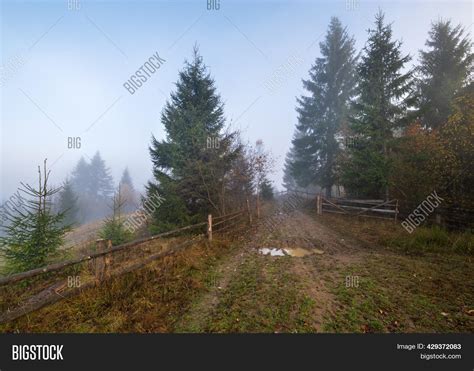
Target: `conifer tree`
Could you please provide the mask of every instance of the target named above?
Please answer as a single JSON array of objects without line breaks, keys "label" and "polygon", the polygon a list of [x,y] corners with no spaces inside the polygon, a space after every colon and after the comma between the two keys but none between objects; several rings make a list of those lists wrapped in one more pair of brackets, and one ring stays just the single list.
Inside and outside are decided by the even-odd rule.
[{"label": "conifer tree", "polygon": [[284,168],[283,181],[283,185],[287,191],[292,190],[297,188],[297,184],[293,174],[292,167],[295,162],[294,148],[290,148],[290,149],[287,154],[285,160]]},{"label": "conifer tree", "polygon": [[39,181],[37,189],[27,184],[22,184],[20,192],[24,194],[27,201],[22,207],[16,207],[11,211],[7,211],[7,224],[2,227],[5,235],[0,238],[0,253],[6,260],[8,270],[12,272],[26,271],[46,265],[49,260],[55,256],[59,248],[64,242],[64,235],[71,228],[64,224],[64,213],[53,213],[51,198],[58,192],[60,188],[50,188],[48,182],[50,173],[47,169],[45,159],[43,173],[38,165]]},{"label": "conifer tree", "polygon": [[109,199],[112,195],[114,191],[113,183],[113,179],[110,174],[110,170],[106,167],[105,163],[100,154],[98,150],[91,160],[89,167],[89,174],[90,176],[88,184],[88,191],[90,196],[99,199],[105,200]]},{"label": "conifer tree", "polygon": [[390,146],[396,132],[406,125],[407,110],[413,104],[413,100],[410,96],[413,84],[413,71],[403,72],[405,64],[411,59],[409,55],[403,56],[401,50],[401,42],[393,40],[391,24],[384,24],[384,15],[380,10],[375,19],[375,29],[369,30],[369,37],[365,47],[361,62],[357,68],[358,77],[357,98],[353,106],[354,111],[350,121],[350,127],[360,145],[348,148],[349,156],[348,160],[343,166],[343,179],[350,193],[363,197],[388,198],[388,182],[390,171]]},{"label": "conifer tree", "polygon": [[260,185],[260,193],[263,200],[268,201],[273,199],[274,197],[274,192],[273,187],[270,181],[266,178],[264,178],[264,179]]},{"label": "conifer tree", "polygon": [[58,208],[60,213],[64,213],[64,225],[75,225],[78,221],[78,198],[75,193],[73,189],[71,181],[68,179],[66,179],[59,193]]},{"label": "conifer tree", "polygon": [[329,196],[336,177],[336,159],[340,150],[337,138],[347,119],[350,98],[353,96],[356,79],[355,74],[356,58],[354,46],[355,42],[337,18],[333,17],[328,28],[325,40],[320,43],[321,57],[317,58],[309,73],[311,78],[303,81],[304,88],[309,92],[309,96],[303,96],[298,99],[298,121],[295,136],[292,142],[293,148],[292,153],[293,161],[290,167],[292,175],[300,186],[319,185],[326,189],[327,195]]},{"label": "conifer tree", "polygon": [[121,188],[121,192],[123,196],[124,202],[123,209],[125,213],[129,213],[136,210],[138,207],[138,196],[134,188],[132,180],[128,168],[125,168],[122,175],[119,185]]},{"label": "conifer tree", "polygon": [[166,200],[156,211],[153,217],[156,228],[160,230],[202,219],[206,213],[222,214],[224,210],[226,173],[228,175],[233,160],[237,157],[241,147],[235,144],[237,133],[224,133],[225,118],[221,98],[217,93],[214,81],[211,77],[196,46],[191,61],[185,61],[185,67],[179,74],[176,91],[172,93],[162,112],[161,120],[166,132],[166,139],[159,141],[153,135],[150,150],[153,166],[154,181],[147,185],[147,197],[157,194]]},{"label": "conifer tree", "polygon": [[71,183],[76,194],[87,194],[89,190],[88,189],[89,185],[90,173],[90,169],[89,165],[85,159],[82,156],[73,170],[71,179]]},{"label": "conifer tree", "polygon": [[121,187],[120,184],[113,196],[111,206],[112,214],[106,218],[103,226],[99,233],[99,236],[104,239],[111,240],[113,245],[119,245],[128,241],[132,238],[131,233],[127,230],[125,226],[125,222],[123,212],[123,208],[125,204],[125,200],[122,195]]},{"label": "conifer tree", "polygon": [[473,65],[472,42],[461,25],[453,26],[450,21],[440,20],[432,24],[426,44],[428,50],[420,52],[420,65],[417,70],[420,76],[417,84],[419,97],[417,114],[425,128],[439,128],[453,112],[453,103],[456,96],[472,79]]},{"label": "conifer tree", "polygon": [[121,185],[123,186],[127,186],[130,190],[134,190],[133,182],[132,181],[128,168],[125,168],[122,175],[120,182]]},{"label": "conifer tree", "polygon": [[111,198],[113,193],[113,179],[106,165],[98,150],[89,163],[87,163],[82,156],[73,171],[71,181],[74,191],[78,197],[78,202],[79,214],[78,218],[80,222],[99,219],[103,217],[107,214],[107,204]]}]

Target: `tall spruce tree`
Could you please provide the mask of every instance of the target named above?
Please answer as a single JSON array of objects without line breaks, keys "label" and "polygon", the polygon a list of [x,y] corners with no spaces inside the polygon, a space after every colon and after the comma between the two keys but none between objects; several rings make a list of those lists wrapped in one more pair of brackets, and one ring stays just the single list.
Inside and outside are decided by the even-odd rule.
[{"label": "tall spruce tree", "polygon": [[78,197],[79,217],[80,222],[85,222],[91,220],[95,220],[104,217],[108,212],[107,204],[111,198],[113,191],[113,179],[106,165],[98,150],[89,163],[87,163],[82,156],[73,171],[71,181],[74,191]]},{"label": "tall spruce tree", "polygon": [[180,72],[175,92],[173,92],[162,113],[161,119],[166,131],[166,140],[159,141],[153,135],[150,150],[153,166],[154,181],[148,183],[147,192],[149,197],[158,194],[166,201],[155,210],[153,217],[156,229],[161,230],[199,220],[209,212],[220,214],[224,211],[224,203],[225,176],[229,171],[232,163],[240,150],[240,146],[234,146],[236,133],[223,133],[225,122],[223,107],[220,96],[216,92],[214,81],[209,74],[198,51],[195,46],[192,61],[185,61],[185,68]]},{"label": "tall spruce tree", "polygon": [[121,196],[124,201],[123,210],[125,213],[129,213],[137,209],[138,205],[138,197],[133,185],[132,179],[129,172],[128,168],[125,168],[122,175],[119,185],[121,192]]},{"label": "tall spruce tree", "polygon": [[358,145],[348,148],[349,156],[348,160],[343,167],[343,180],[350,193],[363,197],[381,197],[388,198],[388,180],[390,169],[390,162],[389,157],[390,145],[396,131],[401,129],[406,123],[407,110],[413,102],[410,94],[413,84],[413,71],[403,72],[405,64],[412,58],[408,55],[402,57],[401,48],[401,42],[392,40],[392,26],[384,24],[384,15],[380,10],[375,18],[375,29],[369,31],[369,37],[365,47],[361,62],[357,69],[358,75],[357,98],[353,106],[354,112],[350,120],[350,128],[357,139]]},{"label": "tall spruce tree", "polygon": [[91,160],[89,167],[89,174],[88,191],[90,196],[98,199],[107,200],[111,197],[114,192],[113,181],[110,171],[107,167],[98,150]]},{"label": "tall spruce tree", "polygon": [[271,181],[270,181],[265,177],[261,183],[260,186],[260,190],[259,192],[261,196],[262,200],[266,201],[273,200],[274,196],[274,190]]},{"label": "tall spruce tree", "polygon": [[90,177],[90,169],[89,165],[85,159],[82,156],[73,170],[71,179],[71,183],[76,194],[87,194],[89,190],[89,184],[88,184]]},{"label": "tall spruce tree", "polygon": [[309,73],[311,77],[307,80],[303,80],[303,86],[309,92],[309,96],[303,96],[298,99],[298,121],[295,136],[292,142],[294,161],[291,165],[291,171],[300,186],[320,185],[326,189],[326,194],[330,196],[332,186],[336,179],[336,161],[340,148],[337,138],[342,127],[347,119],[350,98],[353,96],[356,81],[355,70],[357,57],[354,48],[355,40],[350,36],[337,18],[333,17],[330,22],[325,40],[320,43],[321,57],[317,58]]},{"label": "tall spruce tree", "polygon": [[128,168],[125,168],[122,174],[121,180],[120,181],[120,185],[125,186],[127,186],[130,190],[134,190],[133,182],[132,181]]},{"label": "tall spruce tree", "polygon": [[297,184],[293,174],[292,168],[295,161],[294,149],[290,147],[290,149],[286,155],[284,167],[283,181],[283,185],[287,191],[297,188]]},{"label": "tall spruce tree", "polygon": [[452,26],[450,21],[440,20],[432,24],[428,39],[425,44],[429,49],[425,51],[420,51],[420,59],[418,87],[419,98],[418,107],[418,114],[424,127],[431,128],[439,128],[441,124],[445,123],[453,110],[453,102],[456,96],[472,79],[473,65],[472,42],[461,25]]}]

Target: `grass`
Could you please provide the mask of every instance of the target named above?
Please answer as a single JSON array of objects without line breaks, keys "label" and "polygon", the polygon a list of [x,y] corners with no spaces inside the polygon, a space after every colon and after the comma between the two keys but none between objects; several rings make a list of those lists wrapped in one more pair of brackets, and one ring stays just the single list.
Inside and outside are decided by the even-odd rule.
[{"label": "grass", "polygon": [[190,307],[197,298],[207,292],[213,280],[213,267],[234,249],[227,241],[216,241],[211,245],[202,242],[186,249],[182,252],[161,259],[140,270],[113,279],[98,287],[86,290],[78,296],[58,302],[9,323],[0,325],[0,332],[114,332],[173,332],[175,324]]},{"label": "grass", "polygon": [[359,287],[347,287],[342,283],[332,287],[338,303],[337,311],[327,318],[325,330],[336,332],[474,332],[474,318],[468,313],[474,306],[474,285],[472,281],[472,261],[460,258],[444,259],[397,256],[378,257],[371,258],[365,262],[351,267],[342,273],[347,276],[356,272],[361,275]]},{"label": "grass", "polygon": [[376,220],[368,218],[327,214],[318,219],[328,227],[359,242],[362,247],[366,247],[370,249],[377,248],[386,248],[409,255],[422,255],[430,253],[474,255],[474,234],[472,230],[460,231],[449,231],[437,226],[420,226],[411,234],[406,231],[400,224],[393,221]]},{"label": "grass", "polygon": [[[331,217],[322,220],[339,232],[354,235],[368,254],[361,262],[351,264],[342,270],[336,285],[332,281],[331,289],[336,298],[336,310],[326,316],[325,331],[337,332],[474,332],[474,275],[472,251],[473,236],[471,232],[450,232],[437,228],[420,227],[411,235],[402,230],[396,224],[350,218]],[[360,275],[360,287],[345,287],[344,277],[348,275]]]},{"label": "grass", "polygon": [[[404,231],[398,223],[325,215],[317,219],[336,232],[334,238],[344,238],[352,248],[341,252],[343,260],[334,259],[329,255],[313,255],[300,260],[289,257],[270,257],[247,251],[242,252],[240,240],[197,243],[182,252],[159,260],[142,269],[111,280],[101,286],[84,291],[81,295],[59,302],[11,322],[0,326],[0,332],[221,332],[229,333],[254,332],[313,332],[321,329],[320,321],[323,316],[323,332],[474,332],[474,277],[471,232],[459,233],[421,227],[411,234]],[[359,287],[346,287],[345,276],[359,276]],[[217,284],[224,282],[226,286],[219,291]],[[15,299],[15,291],[8,294]]]},{"label": "grass", "polygon": [[200,331],[211,332],[239,333],[280,332],[309,332],[314,331],[312,324],[311,315],[314,305],[314,301],[304,294],[299,280],[290,273],[290,257],[272,258],[252,254],[245,258],[233,277],[228,287],[223,293],[216,308],[210,314]]},{"label": "grass", "polygon": [[418,227],[412,234],[404,233],[398,234],[392,237],[387,238],[385,242],[388,246],[397,248],[408,254],[416,255],[420,255],[427,252],[446,253],[453,253],[470,255],[474,255],[474,235],[471,231],[457,232],[451,232],[436,226],[432,227]]}]

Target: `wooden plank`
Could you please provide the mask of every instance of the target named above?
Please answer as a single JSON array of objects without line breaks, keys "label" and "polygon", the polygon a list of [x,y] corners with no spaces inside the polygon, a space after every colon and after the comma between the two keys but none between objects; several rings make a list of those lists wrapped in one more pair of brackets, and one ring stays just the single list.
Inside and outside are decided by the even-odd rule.
[{"label": "wooden plank", "polygon": [[225,226],[222,228],[214,232],[217,232],[215,233],[219,232],[219,233],[224,231],[242,222],[242,220],[237,220],[237,221],[232,223],[229,225]]},{"label": "wooden plank", "polygon": [[215,221],[226,217],[235,215],[241,213],[242,213],[246,210],[243,209],[241,209],[235,212],[224,215],[223,215],[217,217],[213,217],[214,222]]},{"label": "wooden plank", "polygon": [[[240,217],[241,215],[244,211],[240,212],[239,214],[235,215],[230,218],[220,221],[217,223],[213,223],[213,227],[214,227],[221,224],[225,222],[227,222],[236,218]],[[213,220],[214,222],[214,219]]]},{"label": "wooden plank", "polygon": [[[377,205],[372,208],[369,209],[365,211],[360,212],[359,214],[362,214],[368,211],[375,211],[375,208],[378,207],[386,205],[392,202],[393,201],[387,201],[387,202]],[[383,212],[380,210],[385,210],[383,209],[377,209],[377,212]]]},{"label": "wooden plank", "polygon": [[366,215],[362,214],[358,215],[354,214],[350,214],[338,211],[332,210],[325,210],[325,212],[332,213],[340,214],[344,215],[362,217],[366,217],[379,219],[388,220],[392,220],[392,218],[379,216]]},{"label": "wooden plank", "polygon": [[23,272],[0,278],[0,286],[11,283],[17,282],[27,278],[35,277],[35,276],[49,272],[58,271],[70,266],[74,265],[102,256],[133,247],[152,240],[194,228],[206,225],[206,221],[201,223],[195,224],[159,234],[153,236],[140,239],[124,244],[116,246],[109,250],[95,253],[67,261],[53,264],[40,268],[35,269],[25,272]]},{"label": "wooden plank", "polygon": [[349,215],[350,217],[350,214],[346,212],[344,212],[333,210],[324,210],[324,212],[333,213],[341,214],[345,215]]},{"label": "wooden plank", "polygon": [[[63,285],[63,282],[55,284],[48,289],[42,292],[42,296],[37,301],[32,298],[22,305],[22,306],[0,314],[0,323],[8,322],[16,319],[22,316],[37,310],[45,306],[52,304],[61,300],[81,293],[83,290],[94,287],[96,283],[94,279],[78,287],[72,288],[68,290],[58,293],[56,288]],[[120,269],[111,272],[105,279],[106,280],[136,270],[145,266],[157,259],[173,254],[183,249],[190,244],[197,242],[198,239],[203,237],[205,235],[201,234],[194,238],[172,248],[152,255],[142,261]],[[49,295],[46,291],[50,291]]]},{"label": "wooden plank", "polygon": [[364,200],[348,199],[344,198],[328,198],[336,202],[343,202],[354,203],[365,204],[363,203],[370,204],[379,204],[384,202],[384,200],[374,200],[370,199]]},{"label": "wooden plank", "polygon": [[[395,210],[389,209],[380,209],[368,208],[352,206],[340,205],[338,205],[342,208],[347,209],[362,210],[361,214],[364,212],[368,211],[372,211],[384,213],[395,213]],[[355,215],[357,215],[356,213]]]},{"label": "wooden plank", "polygon": [[343,212],[347,213],[349,213],[337,205],[331,202],[327,199],[326,198],[322,198],[323,200],[324,202],[324,200],[331,205],[339,209]]}]

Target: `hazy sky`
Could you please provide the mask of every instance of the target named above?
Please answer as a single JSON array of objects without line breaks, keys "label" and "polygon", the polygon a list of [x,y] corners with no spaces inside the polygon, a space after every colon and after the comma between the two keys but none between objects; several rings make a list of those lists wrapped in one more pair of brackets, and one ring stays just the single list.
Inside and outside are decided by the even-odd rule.
[{"label": "hazy sky", "polygon": [[[331,16],[338,16],[356,38],[356,47],[361,50],[367,38],[367,28],[372,27],[374,15],[379,7],[386,13],[386,20],[393,23],[394,36],[403,41],[403,51],[414,56],[413,63],[418,59],[418,50],[424,46],[431,21],[443,17],[462,24],[471,32],[473,14],[471,2],[441,1],[345,1],[333,2],[311,1],[238,1],[220,0],[220,10],[207,10],[207,0],[186,1],[21,1],[1,0],[1,56],[3,66],[1,88],[1,176],[0,199],[8,198],[21,182],[36,182],[37,167],[46,157],[52,168],[52,179],[57,185],[68,175],[80,157],[90,158],[99,149],[117,182],[124,168],[128,166],[136,187],[141,188],[151,176],[151,163],[148,150],[152,133],[159,139],[164,137],[160,114],[183,66],[184,59],[191,57],[193,45],[197,43],[224,102],[227,120],[235,128],[242,130],[244,139],[253,143],[260,138],[276,159],[276,170],[272,177],[276,186],[281,188],[282,166],[288,150],[296,121],[295,98],[303,93],[301,78],[307,78],[309,68],[319,54],[319,42],[323,39]],[[133,96],[122,86],[155,52],[166,61]],[[68,149],[68,137],[81,137],[81,149]]]}]

